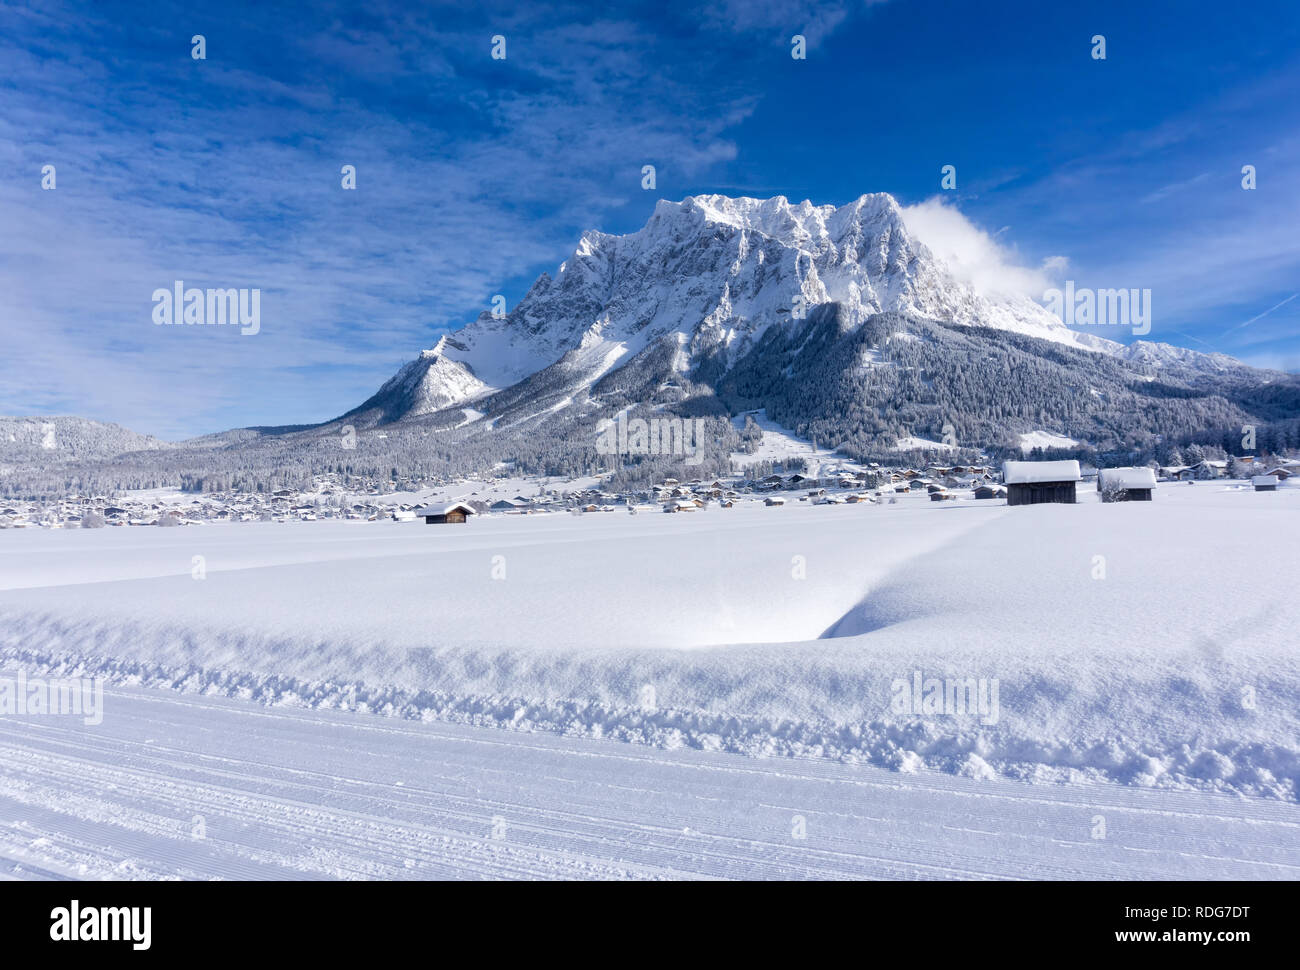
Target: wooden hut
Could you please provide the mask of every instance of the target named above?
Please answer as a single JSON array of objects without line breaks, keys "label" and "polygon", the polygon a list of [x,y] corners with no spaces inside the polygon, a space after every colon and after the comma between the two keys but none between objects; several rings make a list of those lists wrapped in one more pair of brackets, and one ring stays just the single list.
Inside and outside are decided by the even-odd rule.
[{"label": "wooden hut", "polygon": [[1252,476],[1252,484],[1255,491],[1276,491],[1279,479],[1271,475]]},{"label": "wooden hut", "polygon": [[1078,460],[1061,460],[1057,461],[1006,461],[1003,466],[1003,475],[1010,506],[1047,503],[1074,504],[1076,500],[1076,487],[1081,478]]},{"label": "wooden hut", "polygon": [[458,502],[443,506],[431,506],[420,510],[417,514],[423,517],[427,524],[442,524],[465,523],[470,515],[476,514],[476,510],[466,503]]},{"label": "wooden hut", "polygon": [[1155,471],[1147,467],[1120,467],[1099,470],[1098,474],[1097,489],[1102,501],[1106,503],[1125,501],[1151,501],[1156,484]]}]

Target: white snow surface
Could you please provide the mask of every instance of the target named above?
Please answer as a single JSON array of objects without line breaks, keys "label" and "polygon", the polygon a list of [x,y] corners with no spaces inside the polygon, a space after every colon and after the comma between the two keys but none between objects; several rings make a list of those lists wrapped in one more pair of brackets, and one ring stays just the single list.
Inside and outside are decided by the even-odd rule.
[{"label": "white snow surface", "polygon": [[913,450],[956,450],[956,445],[915,436],[911,436],[897,440],[896,450],[904,451]]},{"label": "white snow surface", "polygon": [[809,477],[818,477],[824,471],[832,468],[848,472],[860,470],[861,466],[857,462],[836,454],[832,448],[814,447],[814,443],[777,423],[768,417],[765,408],[735,416],[732,420],[733,426],[739,431],[745,427],[746,418],[752,418],[762,432],[762,441],[753,453],[733,452],[730,457],[733,466],[738,469],[744,469],[755,463],[766,461],[779,464],[794,459],[804,459]]},{"label": "white snow surface", "polygon": [[[176,530],[9,531],[0,540],[0,663],[28,671],[99,672],[121,683],[248,698],[282,706],[359,708],[398,716],[760,755],[785,755],[1041,781],[1106,780],[1141,787],[1214,789],[1295,801],[1300,772],[1300,683],[1294,579],[1300,572],[1300,489],[1256,494],[1240,484],[1166,487],[1158,503],[1101,504],[1086,490],[1079,505],[1009,508],[999,501],[930,503],[923,494],[885,505],[711,507],[693,515],[479,516],[466,525],[348,522],[216,524]],[[968,716],[897,714],[891,708],[895,681],[926,677],[998,679],[1001,712],[995,724]],[[1260,536],[1269,537],[1267,568],[1261,568]],[[205,579],[192,578],[196,556],[203,556]]]},{"label": "white snow surface", "polygon": [[1019,434],[1018,439],[1022,452],[1027,454],[1035,448],[1072,448],[1077,446],[1080,442],[1061,434],[1040,430]]},{"label": "white snow surface", "polygon": [[[441,722],[420,723],[335,711],[264,707],[240,700],[119,686],[106,692],[106,720],[94,729],[75,719],[0,719],[0,879],[600,879],[1296,879],[1300,874],[1300,813],[1293,804],[1212,793],[1139,790],[1091,785],[1034,786],[981,776],[904,773],[822,760],[756,759],[733,754]],[[1107,821],[1106,839],[1094,839],[1097,815]],[[195,838],[194,817],[203,819],[202,838]]]}]

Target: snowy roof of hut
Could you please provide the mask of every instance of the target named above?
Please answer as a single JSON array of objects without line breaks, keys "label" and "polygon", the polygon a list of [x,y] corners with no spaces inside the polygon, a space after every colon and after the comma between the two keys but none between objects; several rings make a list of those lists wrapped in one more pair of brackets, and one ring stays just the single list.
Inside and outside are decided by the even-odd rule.
[{"label": "snowy roof of hut", "polygon": [[1119,467],[1099,470],[1099,484],[1101,488],[1112,487],[1127,489],[1152,489],[1156,487],[1156,480],[1154,470],[1147,467]]},{"label": "snowy roof of hut", "polygon": [[468,504],[463,502],[456,502],[451,504],[441,505],[432,505],[419,509],[415,514],[419,516],[427,516],[446,515],[454,511],[458,510],[462,511],[466,514],[477,514],[476,510]]},{"label": "snowy roof of hut", "polygon": [[1003,463],[1003,473],[1005,484],[1030,484],[1037,483],[1079,481],[1081,476],[1078,460],[1059,460],[1057,461],[1008,461]]}]

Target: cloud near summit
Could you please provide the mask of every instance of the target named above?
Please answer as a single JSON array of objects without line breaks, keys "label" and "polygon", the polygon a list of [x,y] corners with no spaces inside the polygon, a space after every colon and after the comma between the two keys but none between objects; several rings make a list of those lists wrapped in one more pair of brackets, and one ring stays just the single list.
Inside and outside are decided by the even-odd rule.
[{"label": "cloud near summit", "polygon": [[949,266],[957,277],[985,295],[1021,295],[1040,301],[1045,290],[1053,286],[1068,266],[1068,259],[1062,255],[1049,257],[1038,267],[1027,266],[1014,248],[1000,244],[995,237],[969,220],[959,209],[938,197],[931,197],[923,202],[902,208],[904,222],[909,232]]}]

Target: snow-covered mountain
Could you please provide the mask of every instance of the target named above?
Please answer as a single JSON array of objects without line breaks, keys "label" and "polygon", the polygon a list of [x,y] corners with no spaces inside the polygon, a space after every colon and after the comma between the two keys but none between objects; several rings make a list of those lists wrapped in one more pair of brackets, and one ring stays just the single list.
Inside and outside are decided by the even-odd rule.
[{"label": "snow-covered mountain", "polygon": [[143,487],[158,480],[197,480],[235,468],[250,487],[282,482],[293,468],[305,474],[346,463],[374,474],[454,475],[508,467],[542,475],[578,477],[609,466],[596,446],[600,421],[617,415],[697,417],[712,423],[704,448],[720,475],[742,443],[739,415],[758,412],[796,437],[862,460],[889,460],[942,439],[962,449],[1019,455],[1027,442],[1133,456],[1154,454],[1164,442],[1192,440],[1234,448],[1244,425],[1258,426],[1264,448],[1290,447],[1300,432],[1300,377],[1246,366],[1230,357],[1142,341],[1126,346],[1064,326],[1052,313],[1026,297],[980,291],[916,237],[896,199],[877,193],[838,207],[706,195],[658,204],[644,228],[622,237],[589,230],[555,275],[542,274],[514,308],[498,317],[487,313],[418,354],[358,407],[324,424],[236,429],[167,447],[150,439],[58,428],[52,440],[32,423],[12,425],[0,458],[27,469],[2,483],[14,494],[41,494],[68,480],[67,467],[53,480],[46,470],[61,461],[115,457],[113,473],[89,472],[82,488]]},{"label": "snow-covered mountain", "polygon": [[74,416],[51,417],[0,417],[0,461],[53,463],[61,461],[83,459],[103,459],[129,453],[151,451],[170,448],[170,444],[154,437],[137,433],[115,424],[99,422]]},{"label": "snow-covered mountain", "polygon": [[1113,353],[1125,360],[1152,368],[1173,367],[1184,367],[1212,376],[1242,369],[1248,367],[1233,357],[1220,353],[1206,353],[1157,342],[1138,340],[1129,345],[1116,347]]},{"label": "snow-covered mountain", "polygon": [[434,413],[462,401],[472,400],[491,390],[468,366],[447,356],[447,352],[457,346],[451,338],[443,336],[433,348],[422,352],[419,357],[405,365],[369,399],[353,412],[372,415],[381,423],[398,419]]},{"label": "snow-covered mountain", "polygon": [[879,312],[896,311],[953,324],[996,328],[1088,350],[1113,351],[1121,345],[1067,328],[1053,314],[1024,296],[985,297],[963,282],[906,228],[901,207],[893,197],[879,192],[839,207],[715,195],[660,202],[644,228],[623,237],[588,230],[554,278],[543,273],[515,308],[498,317],[487,312],[404,367],[375,396],[349,414],[391,421],[481,399],[559,362],[576,385],[589,385],[655,347],[675,347],[674,369],[688,374],[705,359],[724,371],[760,341],[769,328],[789,325],[815,306],[837,303],[842,325],[853,328]]}]

